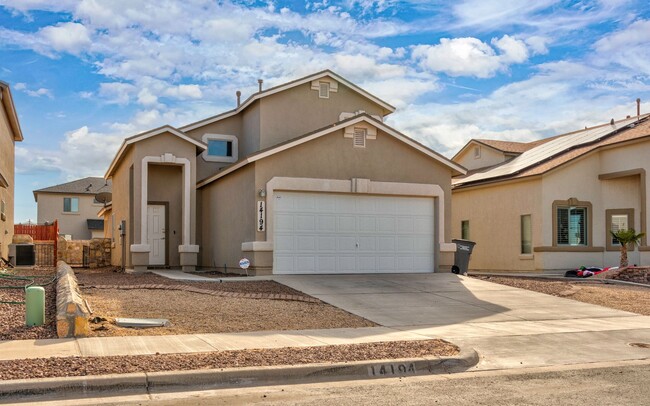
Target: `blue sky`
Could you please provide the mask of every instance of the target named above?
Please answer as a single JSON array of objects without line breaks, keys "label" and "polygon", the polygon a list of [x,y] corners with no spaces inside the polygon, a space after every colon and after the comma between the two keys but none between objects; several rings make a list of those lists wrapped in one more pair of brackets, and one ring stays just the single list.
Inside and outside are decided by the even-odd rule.
[{"label": "blue sky", "polygon": [[234,107],[236,90],[242,90],[244,98],[256,90],[258,77],[269,87],[328,67],[399,108],[387,121],[391,125],[450,158],[471,137],[528,141],[635,114],[635,98],[641,97],[643,113],[650,111],[650,6],[643,0],[560,1],[486,0],[431,1],[417,0],[231,1],[189,0],[0,0],[0,80],[10,83],[26,141],[17,145],[16,220],[36,219],[32,190],[86,176],[102,176],[124,137],[164,124],[180,126]]}]

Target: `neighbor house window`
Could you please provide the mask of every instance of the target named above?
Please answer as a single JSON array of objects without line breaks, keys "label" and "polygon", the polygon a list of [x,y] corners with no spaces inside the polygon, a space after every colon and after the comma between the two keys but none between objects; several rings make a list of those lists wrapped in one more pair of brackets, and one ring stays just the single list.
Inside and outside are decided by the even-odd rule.
[{"label": "neighbor house window", "polygon": [[480,146],[475,146],[474,149],[474,159],[479,159],[481,156],[481,151]]},{"label": "neighbor house window", "polygon": [[521,215],[521,254],[532,254],[532,230],[531,215]]},{"label": "neighbor house window", "polygon": [[618,251],[620,248],[620,244],[618,240],[610,234],[609,230],[615,233],[622,230],[627,230],[634,227],[634,209],[608,209],[606,212],[606,221],[607,233],[606,238],[608,251]]},{"label": "neighbor house window", "polygon": [[2,221],[6,221],[6,214],[5,212],[6,208],[6,204],[4,200],[1,200],[0,203],[0,220]]},{"label": "neighbor house window", "polygon": [[232,163],[237,161],[238,157],[238,144],[237,137],[231,135],[211,134],[205,134],[202,138],[203,142],[206,144],[207,148],[202,155],[205,161],[216,162]]},{"label": "neighbor house window", "polygon": [[64,200],[64,204],[63,211],[66,213],[77,213],[79,210],[79,199],[76,197],[65,197]]},{"label": "neighbor house window", "polygon": [[588,245],[587,232],[587,207],[565,207],[559,206],[557,209],[557,244],[561,245],[578,246],[582,245],[584,246]]},{"label": "neighbor house window", "polygon": [[330,92],[330,83],[328,82],[319,82],[319,98],[329,98]]},{"label": "neighbor house window", "polygon": [[464,220],[462,221],[461,222],[461,239],[469,240],[470,236],[469,231],[469,220]]}]

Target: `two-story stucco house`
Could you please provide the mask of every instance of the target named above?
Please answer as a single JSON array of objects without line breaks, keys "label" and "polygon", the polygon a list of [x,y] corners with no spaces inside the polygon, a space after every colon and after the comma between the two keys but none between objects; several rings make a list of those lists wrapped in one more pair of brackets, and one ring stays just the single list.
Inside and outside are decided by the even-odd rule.
[{"label": "two-story stucco house", "polygon": [[37,203],[37,220],[38,224],[50,223],[58,219],[59,233],[70,239],[81,240],[104,237],[104,227],[103,220],[98,218],[98,212],[104,207],[103,203],[96,200],[96,195],[100,193],[111,193],[111,182],[99,177],[87,177],[73,181],[40,189],[33,191],[34,198]]},{"label": "two-story stucco house", "polygon": [[[179,266],[192,270],[196,265],[230,271],[239,269],[239,259],[247,257],[254,273],[332,273],[431,272],[450,269],[455,245],[450,243],[451,176],[465,173],[465,169],[385,124],[384,119],[395,108],[331,71],[324,71],[275,87],[257,92],[230,111],[178,128],[166,126],[125,139],[105,176],[113,182],[112,203],[102,212],[109,225],[126,221],[126,266],[141,271],[153,266]],[[121,260],[121,244],[116,243],[112,258],[116,266]],[[117,236],[117,230],[107,228],[106,235]]]},{"label": "two-story stucco house", "polygon": [[[452,195],[452,236],[478,242],[471,256],[470,269],[481,270],[547,271],[572,269],[582,266],[614,266],[619,264],[619,246],[609,232],[631,228],[646,234],[650,208],[646,194],[648,183],[646,174],[650,169],[650,115],[638,115],[633,117],[529,143],[517,143],[489,140],[472,140],[452,159],[470,170],[467,175],[454,177]],[[630,264],[650,264],[650,250],[646,237],[640,245],[629,252]]]},{"label": "two-story stucco house", "polygon": [[0,81],[0,257],[8,259],[8,245],[11,244],[14,231],[14,195],[15,185],[14,181],[15,177],[15,143],[23,140],[23,136],[9,86],[7,83]]}]

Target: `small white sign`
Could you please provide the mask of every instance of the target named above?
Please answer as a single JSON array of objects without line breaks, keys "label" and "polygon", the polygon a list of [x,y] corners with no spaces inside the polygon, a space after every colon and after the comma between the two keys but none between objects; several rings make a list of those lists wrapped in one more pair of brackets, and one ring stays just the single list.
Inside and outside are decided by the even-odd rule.
[{"label": "small white sign", "polygon": [[239,262],[239,266],[243,269],[245,270],[249,268],[250,264],[250,261],[246,258],[242,258]]},{"label": "small white sign", "polygon": [[261,232],[265,231],[265,202],[263,201],[258,201],[256,206],[257,218],[257,231]]}]

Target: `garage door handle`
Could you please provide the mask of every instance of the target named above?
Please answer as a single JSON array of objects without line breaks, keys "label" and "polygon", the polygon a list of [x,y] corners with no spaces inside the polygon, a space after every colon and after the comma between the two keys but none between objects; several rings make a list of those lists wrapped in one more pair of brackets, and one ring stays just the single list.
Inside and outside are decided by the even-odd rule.
[{"label": "garage door handle", "polygon": [[359,243],[358,242],[354,245],[358,248],[359,247]]}]

